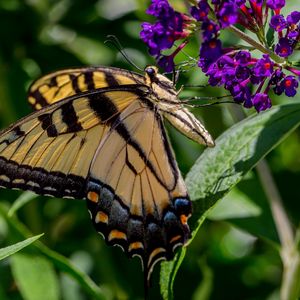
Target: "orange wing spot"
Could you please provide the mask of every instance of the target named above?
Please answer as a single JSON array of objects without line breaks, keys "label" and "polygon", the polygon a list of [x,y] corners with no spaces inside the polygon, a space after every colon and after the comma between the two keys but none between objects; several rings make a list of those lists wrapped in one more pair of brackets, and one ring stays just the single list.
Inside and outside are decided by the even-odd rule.
[{"label": "orange wing spot", "polygon": [[142,243],[140,242],[133,242],[132,244],[131,242],[128,248],[128,252],[130,252],[134,250],[140,249],[144,249],[144,247]]},{"label": "orange wing spot", "polygon": [[186,215],[182,214],[180,217],[181,222],[183,225],[187,225],[187,223],[188,217]]},{"label": "orange wing spot", "polygon": [[87,197],[90,201],[97,203],[99,200],[99,194],[93,191],[89,191],[91,192],[88,192]]},{"label": "orange wing spot", "polygon": [[154,257],[155,259],[155,256],[162,252],[166,252],[166,249],[165,249],[161,247],[154,249],[150,255],[149,257],[148,264],[148,268],[151,264]]},{"label": "orange wing spot", "polygon": [[170,244],[172,244],[172,243],[177,241],[177,240],[181,239],[181,235],[176,235],[178,236],[174,236],[170,241]]},{"label": "orange wing spot", "polygon": [[101,211],[100,211],[96,214],[95,221],[97,223],[106,223],[107,225],[108,221],[108,215]]},{"label": "orange wing spot", "polygon": [[120,239],[127,240],[127,235],[124,233],[118,230],[111,230],[109,234],[108,239],[110,241],[114,239]]}]

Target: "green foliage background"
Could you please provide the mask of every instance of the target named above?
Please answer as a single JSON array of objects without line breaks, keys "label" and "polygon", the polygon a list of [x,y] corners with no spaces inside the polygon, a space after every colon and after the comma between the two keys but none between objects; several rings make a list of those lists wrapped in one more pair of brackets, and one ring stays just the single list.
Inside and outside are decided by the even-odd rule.
[{"label": "green foliage background", "polygon": [[[139,259],[128,260],[119,248],[108,247],[93,229],[84,201],[55,199],[25,194],[29,202],[16,211],[12,217],[7,217],[7,211],[22,192],[16,191],[0,190],[0,248],[16,243],[30,236],[45,233],[39,242],[6,259],[0,261],[0,299],[40,299],[40,295],[49,300],[63,299],[68,300],[95,299],[143,299],[143,277]],[[104,43],[108,35],[115,35],[123,45],[128,56],[141,67],[154,62],[148,54],[145,45],[139,40],[140,22],[150,19],[145,13],[148,1],[122,0],[59,0],[0,0],[0,129],[31,112],[26,100],[26,90],[32,81],[43,74],[63,68],[90,65],[103,65],[132,68],[114,47]],[[270,299],[277,299],[281,283],[282,265],[279,253],[279,242],[269,205],[255,169],[247,174],[243,180],[210,211],[208,217],[187,249],[187,253],[175,280],[174,299]],[[300,132],[298,128],[266,157],[291,221],[296,228],[300,218],[300,191],[298,187],[300,166]],[[234,107],[224,104],[194,110],[195,114],[204,120],[207,128],[215,138],[238,121]],[[185,175],[204,149],[193,143],[167,125],[180,168]],[[179,84],[204,84],[206,78],[195,68],[181,75]],[[184,90],[183,95],[221,96],[222,89],[202,89]],[[160,299],[159,267],[156,267],[152,278],[151,299]],[[188,45],[187,52],[196,57],[199,47],[196,42]],[[282,97],[274,100],[274,104],[300,101],[299,97],[291,100]],[[174,5],[184,7],[183,1],[174,1]],[[225,36],[223,40],[232,42],[232,35]],[[223,158],[225,162],[229,155],[224,151]],[[78,268],[73,270],[70,262]],[[187,60],[183,55],[178,59]]]}]

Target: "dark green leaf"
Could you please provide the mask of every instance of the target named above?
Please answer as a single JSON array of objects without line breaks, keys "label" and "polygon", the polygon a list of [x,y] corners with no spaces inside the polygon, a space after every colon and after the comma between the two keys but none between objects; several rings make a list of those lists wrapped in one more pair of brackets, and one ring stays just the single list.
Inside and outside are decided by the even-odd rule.
[{"label": "dark green leaf", "polygon": [[[216,146],[210,149],[206,149],[199,158],[186,177],[186,182],[193,205],[194,211],[189,223],[192,231],[192,240],[202,223],[208,211],[217,201],[225,196],[243,177],[248,172],[268,153],[277,145],[300,124],[300,103],[278,106],[270,110],[250,117],[240,122],[223,133],[216,141]],[[175,276],[183,257],[180,255],[180,261],[174,262],[168,262],[162,265],[161,276],[169,282],[164,284],[169,288],[161,289],[165,299],[172,299],[171,293]]]},{"label": "dark green leaf", "polygon": [[38,197],[38,195],[30,191],[25,191],[15,200],[8,213],[9,216],[11,216],[16,213],[17,209],[18,210],[26,204],[34,199]]},{"label": "dark green leaf", "polygon": [[[108,298],[99,286],[96,285],[94,281],[92,281],[90,277],[75,266],[66,258],[58,253],[50,249],[40,242],[37,242],[34,246],[41,251],[41,253],[47,257],[51,261],[55,267],[64,272],[74,279],[93,299],[102,300]],[[0,215],[2,215],[13,229],[17,231],[20,234],[25,237],[30,234],[26,227],[15,218],[7,218],[7,212],[3,205],[0,205]]]}]

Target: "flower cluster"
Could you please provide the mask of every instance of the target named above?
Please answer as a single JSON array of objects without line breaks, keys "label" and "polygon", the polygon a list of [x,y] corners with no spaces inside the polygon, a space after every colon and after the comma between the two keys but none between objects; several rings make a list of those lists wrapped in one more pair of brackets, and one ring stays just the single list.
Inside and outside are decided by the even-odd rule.
[{"label": "flower cluster", "polygon": [[285,19],[283,15],[279,14],[273,16],[270,22],[270,27],[274,29],[278,33],[279,41],[274,50],[276,54],[282,57],[287,57],[292,54],[294,49],[299,41],[300,35],[300,12],[294,11]]},{"label": "flower cluster", "polygon": [[[285,5],[285,0],[204,0],[200,0],[197,5],[191,6],[189,15],[185,15],[174,10],[166,0],[152,0],[152,4],[146,12],[158,18],[154,25],[147,23],[143,23],[141,37],[147,43],[150,53],[156,57],[158,64],[168,72],[175,68],[174,59],[176,55],[196,32],[200,31],[202,37],[198,65],[207,76],[209,84],[213,86],[222,86],[230,92],[236,102],[243,104],[247,108],[254,107],[259,112],[271,107],[270,90],[279,95],[283,93],[289,97],[295,96],[299,84],[300,72],[288,60],[295,50],[299,50],[300,30],[300,12],[294,11],[285,18],[280,12]],[[245,49],[235,46],[225,48],[220,38],[220,30],[231,30],[250,45]],[[173,53],[167,56],[163,54],[163,50],[171,48],[176,40],[184,40]],[[257,35],[257,41],[245,34],[236,27],[237,24]],[[274,31],[273,37],[269,42],[266,32],[267,23],[269,27],[268,32]],[[256,49],[262,52],[262,57],[254,57],[251,52]]]},{"label": "flower cluster", "polygon": [[[185,15],[174,10],[170,5],[167,0],[154,0],[146,12],[150,15],[156,16],[157,20],[155,24],[152,24],[145,21],[142,25],[142,30],[140,35],[142,40],[147,44],[149,49],[149,53],[157,58],[160,66],[167,70],[165,71],[170,71],[174,69],[174,63],[172,57],[161,56],[161,51],[166,49],[170,49],[173,45],[176,40],[182,39],[186,37],[191,33],[189,29],[189,24],[190,18]],[[173,54],[173,58],[177,54],[179,50]]]}]

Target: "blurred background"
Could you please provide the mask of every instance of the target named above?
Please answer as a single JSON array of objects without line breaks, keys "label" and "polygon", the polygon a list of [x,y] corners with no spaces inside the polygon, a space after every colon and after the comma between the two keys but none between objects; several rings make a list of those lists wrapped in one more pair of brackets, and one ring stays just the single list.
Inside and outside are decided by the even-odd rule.
[{"label": "blurred background", "polygon": [[[134,0],[61,0],[0,0],[0,129],[5,128],[11,123],[32,112],[26,100],[26,91],[32,81],[42,75],[64,68],[91,65],[104,65],[134,69],[111,44],[105,44],[108,35],[115,35],[132,61],[142,68],[147,64],[155,63],[148,54],[146,47],[139,38],[140,23],[152,19],[144,13],[150,2]],[[235,189],[215,206],[188,250],[175,282],[175,299],[256,299],[278,299],[282,267],[278,251],[278,238],[268,204],[256,173],[252,170]],[[20,224],[24,224],[32,234],[46,233],[41,240],[46,246],[69,259],[101,287],[108,299],[143,299],[143,276],[138,258],[129,260],[120,249],[106,246],[101,237],[94,231],[84,202],[79,200],[53,199],[39,196],[18,210],[17,214]],[[294,225],[298,227],[300,212],[300,191],[298,187],[300,176],[300,130],[296,131],[268,155],[267,159],[284,202],[285,207]],[[193,112],[203,120],[207,128],[215,138],[236,122],[236,116],[228,104],[197,108]],[[20,291],[17,262],[12,259],[0,261],[0,299],[31,299]],[[166,124],[181,171],[186,174],[202,151],[202,147],[190,141]],[[60,299],[70,300],[93,299],[73,278],[56,266],[54,275]],[[0,248],[22,240],[18,230],[0,214]],[[178,88],[183,84],[204,84],[206,80],[197,68],[189,68],[187,72],[181,73]],[[0,190],[0,206],[6,210],[22,193],[18,191]],[[198,89],[184,90],[183,95],[220,96],[224,92],[220,89]],[[157,265],[152,278],[151,299],[160,299],[159,288],[159,269]],[[186,52],[197,59],[199,46],[196,42],[187,45]],[[22,252],[32,257],[43,255],[31,245]],[[291,100],[282,97],[273,100],[274,104],[300,100],[295,98]],[[183,1],[171,1],[178,10],[184,11]],[[225,34],[223,40],[233,42],[233,37]],[[178,60],[187,60],[188,56],[182,55]],[[30,268],[23,276],[30,276]]]}]

